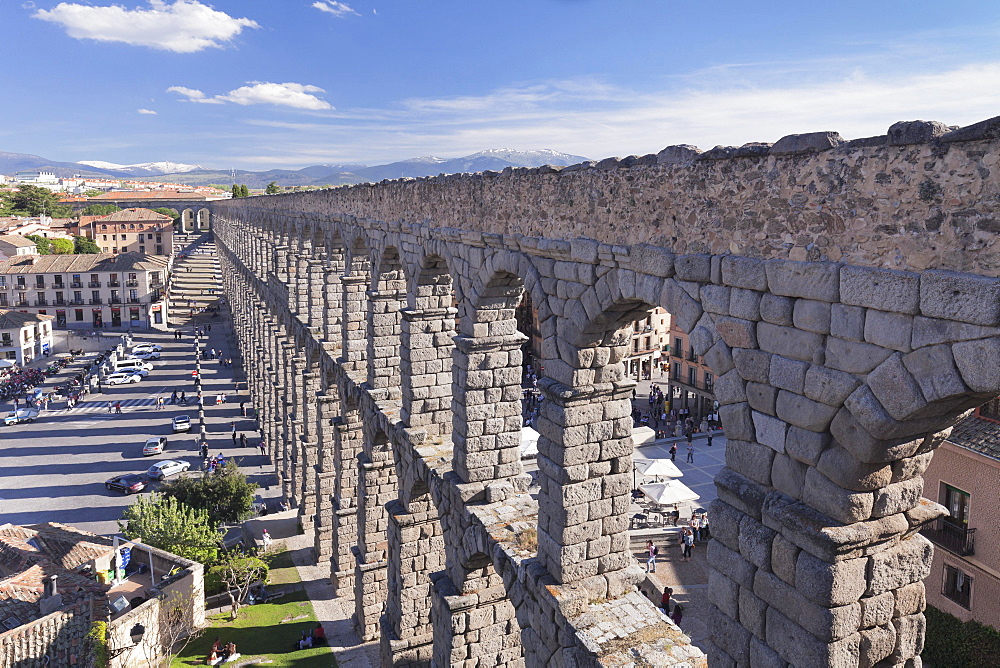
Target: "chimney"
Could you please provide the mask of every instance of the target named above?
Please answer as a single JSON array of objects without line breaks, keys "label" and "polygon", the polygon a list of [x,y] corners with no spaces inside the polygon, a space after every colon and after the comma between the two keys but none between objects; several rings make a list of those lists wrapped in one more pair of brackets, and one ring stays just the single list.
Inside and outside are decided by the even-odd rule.
[{"label": "chimney", "polygon": [[61,595],[57,590],[57,575],[54,574],[44,579],[44,587],[43,596],[39,601],[39,610],[42,616],[48,615],[62,608],[63,604]]},{"label": "chimney", "polygon": [[58,575],[54,574],[44,579],[44,590],[43,597],[47,598],[56,595],[57,591],[57,583]]}]

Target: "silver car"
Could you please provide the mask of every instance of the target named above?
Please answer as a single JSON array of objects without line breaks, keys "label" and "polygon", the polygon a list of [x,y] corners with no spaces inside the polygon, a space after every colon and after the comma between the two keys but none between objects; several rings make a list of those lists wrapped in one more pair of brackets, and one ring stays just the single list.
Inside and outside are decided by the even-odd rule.
[{"label": "silver car", "polygon": [[176,460],[168,460],[154,464],[147,470],[146,475],[151,479],[158,480],[162,480],[168,476],[187,471],[190,467],[190,463]]}]

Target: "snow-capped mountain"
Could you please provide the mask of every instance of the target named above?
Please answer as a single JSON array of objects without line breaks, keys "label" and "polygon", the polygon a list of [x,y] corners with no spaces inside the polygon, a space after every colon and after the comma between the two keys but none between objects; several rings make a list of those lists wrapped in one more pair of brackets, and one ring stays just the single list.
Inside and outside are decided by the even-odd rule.
[{"label": "snow-capped mountain", "polygon": [[141,176],[175,174],[203,170],[202,166],[166,161],[161,161],[124,165],[103,161],[79,161],[80,164],[105,170],[120,172]]}]

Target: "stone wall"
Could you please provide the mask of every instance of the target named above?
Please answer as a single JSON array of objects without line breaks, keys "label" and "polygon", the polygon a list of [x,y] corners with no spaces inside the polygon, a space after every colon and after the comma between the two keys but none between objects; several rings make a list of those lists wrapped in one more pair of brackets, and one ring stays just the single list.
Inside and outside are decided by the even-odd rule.
[{"label": "stone wall", "polygon": [[54,613],[0,634],[0,664],[8,668],[42,668],[46,666],[79,666],[83,668],[91,665],[86,643],[86,635],[90,630],[92,614],[88,603],[83,603]]},{"label": "stone wall", "polygon": [[[922,124],[895,127],[886,139],[807,153],[820,139],[811,135],[678,167],[667,150],[659,163],[458,177],[228,202],[213,210],[220,258],[249,382],[287,496],[299,507],[304,522],[332,528],[331,571],[340,596],[355,598],[355,628],[363,638],[381,637],[384,665],[592,665],[700,663],[700,653],[634,588],[642,574],[627,550],[632,445],[629,401],[634,384],[623,371],[633,323],[657,306],[668,310],[716,375],[715,391],[727,436],[727,466],[717,478],[709,561],[713,666],[918,666],[923,637],[923,581],[931,562],[931,547],[917,532],[945,510],[921,498],[922,475],[944,431],[959,415],[1000,390],[1000,279],[993,278],[988,252],[966,254],[982,274],[889,269],[901,263],[871,242],[882,233],[839,235],[837,243],[869,266],[829,261],[793,261],[795,248],[770,245],[767,235],[741,247],[736,228],[718,237],[697,217],[667,245],[618,243],[646,230],[635,225],[620,239],[601,209],[576,208],[602,179],[633,184],[606,205],[620,208],[623,196],[650,203],[674,187],[676,202],[726,186],[713,208],[740,212],[766,185],[747,186],[741,167],[769,170],[768,182],[789,198],[807,172],[855,176],[838,182],[856,204],[865,163],[914,157],[931,151],[980,190],[962,205],[987,212],[997,203],[978,161],[995,153],[992,123],[915,144],[906,141],[943,128]],[[518,453],[519,342],[513,311],[526,291],[537,310],[543,357],[538,499],[528,495]],[[544,206],[563,187],[560,207],[580,220],[560,233],[591,236],[564,240],[527,236],[529,229],[554,230]],[[897,179],[902,225],[925,203],[918,185]],[[969,250],[964,236],[938,248],[939,268]],[[483,233],[516,211],[526,216],[518,234]],[[317,460],[333,498],[316,498]],[[682,187],[674,181],[684,168],[702,179]],[[319,392],[339,408],[311,410]],[[827,205],[842,212],[848,201],[828,194]],[[875,200],[851,215],[871,220]],[[843,232],[830,220],[815,222],[833,236]],[[980,230],[984,250],[995,241],[996,232]],[[914,232],[918,246],[931,237]]]}]

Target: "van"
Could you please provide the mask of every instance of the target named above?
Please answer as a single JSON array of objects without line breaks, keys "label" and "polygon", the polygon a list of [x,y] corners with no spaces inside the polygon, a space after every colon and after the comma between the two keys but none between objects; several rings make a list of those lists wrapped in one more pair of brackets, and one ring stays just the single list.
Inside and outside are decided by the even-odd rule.
[{"label": "van", "polygon": [[126,359],[122,360],[118,360],[114,362],[114,372],[135,370],[139,369],[152,370],[153,366],[149,363],[138,359]]}]

